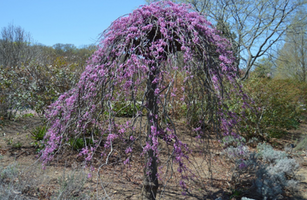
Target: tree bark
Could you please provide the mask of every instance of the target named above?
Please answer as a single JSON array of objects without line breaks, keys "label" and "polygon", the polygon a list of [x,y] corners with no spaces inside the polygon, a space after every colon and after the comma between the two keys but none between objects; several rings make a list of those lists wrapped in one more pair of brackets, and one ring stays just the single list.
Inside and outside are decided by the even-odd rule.
[{"label": "tree bark", "polygon": [[[157,165],[157,159],[155,153],[153,149],[149,149],[145,156],[144,179],[143,187],[142,192],[142,199],[155,200],[158,188]],[[150,72],[149,79],[147,83],[147,92],[146,96],[147,108],[147,119],[148,123],[147,130],[147,135],[146,142],[150,144],[151,146],[153,145],[153,141],[151,136],[153,136],[153,133],[151,133],[151,126],[153,126],[157,127],[157,120],[155,117],[158,112],[157,100],[157,96],[155,94],[155,89],[157,88],[157,84],[153,82],[155,78],[155,77],[158,73],[157,70],[154,70]]]}]

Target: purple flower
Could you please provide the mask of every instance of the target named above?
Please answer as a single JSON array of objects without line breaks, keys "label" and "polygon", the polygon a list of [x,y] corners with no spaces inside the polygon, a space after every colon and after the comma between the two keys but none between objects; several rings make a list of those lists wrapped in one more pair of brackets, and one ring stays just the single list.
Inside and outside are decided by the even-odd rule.
[{"label": "purple flower", "polygon": [[125,151],[126,155],[127,154],[132,152],[132,148],[130,147],[128,147]]},{"label": "purple flower", "polygon": [[239,163],[239,168],[242,169],[246,167],[246,165],[244,161],[242,160],[240,164]]},{"label": "purple flower", "polygon": [[126,165],[130,163],[130,158],[128,157],[124,162],[123,161],[124,165]]},{"label": "purple flower", "polygon": [[[45,137],[45,149],[41,152],[45,164],[54,158],[54,152],[67,144],[66,138],[79,136],[94,137],[95,142],[82,149],[79,155],[84,157],[86,161],[91,161],[98,148],[103,160],[106,159],[111,149],[115,148],[121,144],[112,145],[114,140],[129,146],[124,150],[126,154],[131,153],[135,144],[140,142],[143,148],[141,155],[147,154],[150,150],[159,163],[159,141],[164,142],[171,148],[173,162],[179,165],[178,173],[190,172],[184,162],[189,162],[189,155],[191,151],[187,144],[183,143],[177,135],[177,127],[161,123],[158,116],[165,116],[178,104],[184,105],[192,101],[199,102],[204,101],[207,91],[214,100],[207,102],[210,108],[216,108],[212,122],[217,122],[214,126],[226,136],[223,140],[230,144],[233,139],[239,142],[240,138],[236,131],[241,118],[226,108],[229,98],[226,93],[238,95],[243,104],[243,109],[249,108],[248,102],[249,98],[242,92],[243,88],[236,83],[236,68],[233,64],[234,57],[230,50],[230,43],[219,35],[205,17],[195,12],[191,12],[190,6],[175,4],[169,1],[162,1],[148,5],[142,6],[129,15],[115,20],[111,25],[102,35],[98,50],[91,57],[75,88],[61,95],[58,100],[49,107],[46,116],[51,125]],[[136,108],[137,116],[126,123],[121,123],[115,115],[114,102],[132,100],[142,101],[141,106]],[[138,125],[138,117],[143,117],[146,111],[150,125],[150,133],[145,132],[145,137],[141,136],[144,124]],[[146,94],[154,87],[156,110],[149,110],[150,100]],[[147,175],[151,174],[152,158],[149,158],[145,166]],[[199,124],[194,130],[198,134],[196,138],[200,139],[203,134],[202,129]],[[197,115],[204,118],[200,120],[201,125],[207,116],[206,108]],[[183,83],[178,83],[174,75],[178,73],[183,76]],[[175,49],[182,52],[183,59],[179,60]],[[210,61],[212,54],[219,55],[218,60]],[[205,83],[200,79],[199,74],[206,74]],[[229,91],[225,91],[224,82],[229,83]],[[130,157],[122,161],[125,165],[130,163]],[[187,188],[185,181],[179,183],[182,188]],[[180,101],[176,98],[171,98],[174,102],[169,101],[169,97],[175,97],[180,96]],[[194,95],[191,88],[199,88]],[[198,82],[202,82],[200,87],[194,87]],[[176,86],[182,89],[177,93]],[[163,136],[160,141],[158,136]],[[188,112],[194,112],[190,108]],[[203,44],[207,48],[202,48]],[[191,108],[191,104],[186,107]],[[149,80],[153,80],[150,84]]]},{"label": "purple flower", "polygon": [[154,92],[155,95],[158,95],[160,93],[160,89],[158,88],[156,88]]}]

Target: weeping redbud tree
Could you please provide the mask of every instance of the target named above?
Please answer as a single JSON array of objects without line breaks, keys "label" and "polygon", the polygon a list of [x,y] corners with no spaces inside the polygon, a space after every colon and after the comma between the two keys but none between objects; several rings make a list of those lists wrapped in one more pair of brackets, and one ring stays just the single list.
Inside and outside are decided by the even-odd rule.
[{"label": "weeping redbud tree", "polygon": [[[239,135],[235,132],[239,117],[228,109],[227,102],[231,95],[235,94],[240,96],[243,101],[247,98],[236,81],[236,69],[233,64],[234,58],[228,41],[218,35],[218,31],[201,15],[195,12],[191,12],[189,6],[163,1],[146,6],[142,6],[127,16],[120,18],[113,22],[109,28],[103,32],[99,48],[92,56],[76,87],[61,95],[57,101],[51,105],[47,113],[47,118],[50,123],[50,127],[45,137],[45,148],[42,152],[42,158],[45,164],[53,159],[66,149],[71,138],[84,138],[85,146],[80,153],[89,164],[96,155],[106,164],[110,161],[111,156],[116,148],[125,148],[121,161],[126,165],[131,165],[133,153],[144,159],[144,176],[142,196],[146,199],[155,199],[161,177],[160,168],[163,164],[161,160],[162,144],[171,149],[165,162],[178,166],[177,172],[182,175],[181,186],[185,189],[187,176],[183,174],[189,170],[186,164],[189,160],[189,154],[191,150],[188,145],[180,139],[171,111],[178,102],[187,106],[187,119],[196,114],[189,109],[197,107],[197,122],[190,126],[196,138],[202,138],[205,134],[214,133],[229,137],[240,139]],[[120,103],[122,110],[129,106],[133,111],[133,116],[124,120],[116,116],[119,110],[114,108]],[[183,81],[178,89],[175,83],[178,77]]]}]

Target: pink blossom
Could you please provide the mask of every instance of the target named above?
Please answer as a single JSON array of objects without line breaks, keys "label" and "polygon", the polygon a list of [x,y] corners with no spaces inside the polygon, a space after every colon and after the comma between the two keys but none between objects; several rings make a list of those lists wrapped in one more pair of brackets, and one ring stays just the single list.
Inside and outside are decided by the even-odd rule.
[{"label": "pink blossom", "polygon": [[130,162],[130,158],[129,157],[122,163],[125,165],[129,164]]},{"label": "pink blossom", "polygon": [[[182,105],[193,101],[197,107],[199,101],[203,105],[208,92],[212,101],[206,102],[210,107],[215,108],[213,121],[218,121],[214,125],[217,131],[222,131],[225,137],[232,137],[241,140],[236,130],[240,117],[226,108],[228,98],[226,93],[233,93],[242,98],[244,110],[250,107],[246,101],[250,99],[243,93],[242,89],[236,81],[236,68],[233,63],[234,56],[230,50],[229,42],[218,35],[216,31],[204,16],[190,10],[189,6],[175,4],[169,1],[163,1],[143,6],[128,15],[115,20],[102,35],[98,50],[91,57],[76,86],[72,89],[60,96],[58,100],[50,106],[46,114],[50,127],[45,136],[45,148],[41,153],[45,164],[53,159],[56,151],[67,144],[66,138],[79,136],[88,137],[94,137],[95,144],[89,144],[80,151],[79,155],[84,157],[86,161],[91,161],[97,149],[102,148],[101,159],[106,159],[111,149],[122,144],[113,145],[114,140],[121,142],[126,146],[125,153],[129,154],[136,150],[133,145],[141,144],[142,148],[141,156],[153,151],[153,156],[159,161],[159,141],[164,142],[171,149],[173,162],[179,165],[178,172],[182,174],[189,171],[185,163],[189,163],[189,155],[191,151],[187,144],[183,143],[177,135],[177,128],[167,124],[159,123],[159,116],[166,117],[174,105],[168,98],[180,95]],[[115,102],[132,100],[138,101],[137,116],[125,123],[120,123],[116,116]],[[150,129],[143,138],[143,128],[139,128],[137,121],[143,115],[148,118]],[[149,106],[152,99],[148,99],[147,92],[154,88],[156,108],[149,111]],[[174,76],[177,72],[184,77],[183,85],[178,86]],[[148,158],[146,165],[146,173],[151,175],[152,158]],[[202,128],[198,127],[193,127],[200,139]],[[179,61],[176,49],[182,51],[183,59]],[[210,117],[206,111],[199,111],[201,117]],[[229,82],[229,91],[222,87],[225,81]],[[182,181],[178,184],[185,189],[188,182]],[[213,62],[209,56],[213,54],[218,56]],[[131,162],[130,157],[123,161],[126,165]],[[198,88],[195,94],[191,91],[191,87]],[[177,91],[176,86],[181,88],[180,94]],[[201,87],[194,87],[201,81]],[[207,46],[200,50],[201,45]],[[147,127],[142,123],[140,127]],[[200,124],[206,119],[201,119]]]},{"label": "pink blossom", "polygon": [[159,87],[158,89],[157,87],[154,92],[155,95],[158,95],[160,91]]},{"label": "pink blossom", "polygon": [[132,152],[132,148],[130,147],[128,147],[125,151],[126,155],[127,154]]}]

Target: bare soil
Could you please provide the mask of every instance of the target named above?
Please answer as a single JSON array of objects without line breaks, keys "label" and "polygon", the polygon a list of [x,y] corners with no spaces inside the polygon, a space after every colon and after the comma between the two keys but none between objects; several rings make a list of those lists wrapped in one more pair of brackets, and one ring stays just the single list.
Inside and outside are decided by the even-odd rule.
[{"label": "bare soil", "polygon": [[[88,198],[93,199],[104,197],[108,197],[111,199],[140,199],[143,177],[141,157],[135,155],[133,164],[129,167],[115,162],[120,155],[120,151],[112,157],[114,164],[103,167],[93,164],[92,173],[89,168],[79,167],[83,165],[82,158],[77,156],[77,152],[64,154],[61,158],[53,162],[43,171],[38,156],[37,149],[33,143],[34,141],[31,136],[31,132],[36,127],[42,124],[41,120],[37,117],[28,117],[26,118],[20,118],[14,121],[8,121],[0,120],[0,167],[5,167],[17,162],[19,168],[27,180],[33,183],[31,187],[20,194],[21,199],[49,199],[57,193],[61,187],[61,176],[68,180],[66,175],[77,171],[85,174],[86,180],[83,189],[78,191],[72,191],[75,197],[82,199],[81,194],[86,193]],[[158,199],[215,199],[219,197],[223,199],[241,199],[240,195],[236,196],[232,195],[234,191],[232,179],[232,173],[233,163],[226,159],[221,154],[221,147],[214,137],[210,141],[212,149],[207,153],[205,158],[196,147],[190,158],[191,162],[188,166],[192,169],[191,173],[195,175],[193,180],[188,181],[189,193],[182,195],[183,190],[177,185],[181,178],[175,173],[171,173],[167,177],[159,182],[168,184],[161,184]],[[293,155],[300,163],[301,167],[298,173],[302,176],[299,193],[294,196],[288,196],[287,199],[307,199],[307,158],[305,152],[301,152],[301,155]],[[272,144],[277,148],[282,149],[285,145],[294,143],[300,139],[303,134],[307,134],[307,124],[302,124],[299,130],[290,130],[288,136],[282,139],[273,140]],[[185,130],[184,126],[178,121],[178,130],[184,134]],[[173,172],[177,172],[177,166],[173,165]],[[80,174],[79,179],[83,179]],[[91,177],[87,177],[89,173]]]}]

